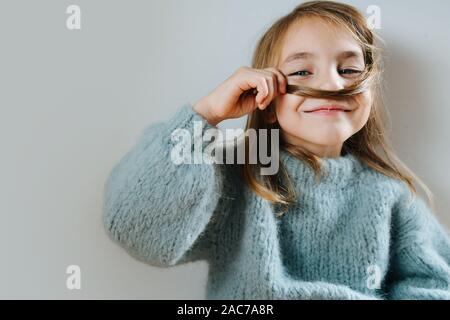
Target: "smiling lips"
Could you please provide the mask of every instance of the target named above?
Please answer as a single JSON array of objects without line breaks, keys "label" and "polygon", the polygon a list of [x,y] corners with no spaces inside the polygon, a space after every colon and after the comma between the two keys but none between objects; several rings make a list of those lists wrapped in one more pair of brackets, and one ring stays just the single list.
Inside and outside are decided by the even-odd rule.
[{"label": "smiling lips", "polygon": [[308,113],[324,115],[333,115],[338,114],[342,112],[350,112],[351,110],[341,105],[324,105],[316,107],[315,107],[309,110],[303,112]]}]

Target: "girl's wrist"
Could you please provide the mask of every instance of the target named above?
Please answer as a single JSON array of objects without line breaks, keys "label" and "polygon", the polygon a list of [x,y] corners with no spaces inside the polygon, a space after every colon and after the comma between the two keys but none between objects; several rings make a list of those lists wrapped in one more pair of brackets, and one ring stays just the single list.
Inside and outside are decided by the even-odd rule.
[{"label": "girl's wrist", "polygon": [[204,99],[202,99],[193,105],[193,110],[202,116],[210,125],[215,126],[220,122],[223,120],[215,116],[211,113],[211,109]]}]

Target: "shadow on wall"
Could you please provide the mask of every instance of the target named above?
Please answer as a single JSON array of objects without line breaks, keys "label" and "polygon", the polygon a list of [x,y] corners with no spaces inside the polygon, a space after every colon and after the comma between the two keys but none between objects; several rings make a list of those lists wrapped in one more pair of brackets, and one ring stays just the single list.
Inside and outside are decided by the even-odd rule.
[{"label": "shadow on wall", "polygon": [[435,196],[435,212],[450,231],[450,199],[445,192],[448,188],[447,179],[443,179],[438,168],[442,168],[442,161],[450,160],[450,145],[444,141],[446,127],[443,123],[448,116],[442,114],[441,104],[435,97],[436,92],[445,92],[444,83],[438,79],[445,79],[445,68],[438,69],[439,64],[434,61],[426,60],[417,52],[403,47],[397,40],[389,41],[389,37],[385,37],[386,45],[384,57],[385,65],[384,79],[385,95],[384,101],[390,117],[388,127],[393,129],[389,133],[392,138],[394,146],[401,160],[405,162],[428,186]]}]

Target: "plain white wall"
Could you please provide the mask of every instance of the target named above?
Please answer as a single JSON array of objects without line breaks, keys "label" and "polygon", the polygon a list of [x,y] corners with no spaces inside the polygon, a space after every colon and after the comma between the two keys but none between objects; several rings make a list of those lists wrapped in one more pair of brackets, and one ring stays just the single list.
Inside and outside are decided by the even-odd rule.
[{"label": "plain white wall", "polygon": [[[0,2],[0,34],[2,41],[0,53],[1,160],[0,167],[0,249],[3,257],[0,266],[0,298],[137,298],[159,299],[170,298],[204,299],[207,263],[199,262],[168,269],[159,269],[136,261],[108,239],[101,224],[101,212],[103,185],[112,167],[133,145],[143,128],[154,122],[168,119],[181,104],[195,101],[213,89],[241,65],[249,65],[253,49],[259,36],[275,19],[289,12],[299,1],[240,0],[88,1],[84,0],[22,1]],[[387,74],[389,93],[386,98],[392,115],[392,136],[401,158],[427,182],[435,193],[440,217],[450,227],[450,174],[446,167],[450,161],[449,91],[448,76],[450,72],[450,1],[379,1],[346,1],[364,11],[371,4],[381,7],[382,29],[377,31],[386,41],[389,55]],[[82,290],[66,289],[66,267],[72,264],[80,265],[82,274]],[[81,7],[81,30],[67,30],[65,9],[72,3]],[[222,127],[243,125],[244,119],[222,123]]]}]

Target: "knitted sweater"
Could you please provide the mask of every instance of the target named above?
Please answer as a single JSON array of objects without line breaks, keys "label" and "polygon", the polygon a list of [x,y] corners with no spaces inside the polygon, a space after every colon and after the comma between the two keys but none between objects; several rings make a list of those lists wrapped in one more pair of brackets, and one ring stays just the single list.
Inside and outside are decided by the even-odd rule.
[{"label": "knitted sweater", "polygon": [[286,168],[297,190],[297,202],[280,218],[275,217],[273,205],[250,190],[238,175],[237,164],[176,164],[171,161],[170,153],[174,145],[170,135],[176,128],[184,128],[194,134],[193,120],[202,121],[202,133],[213,127],[209,124],[186,103],[167,121],[152,124],[143,130],[136,143],[113,168],[105,184],[103,214],[103,223],[109,237],[127,251],[131,256],[152,266],[169,267],[198,260],[206,260],[209,267],[206,299],[450,299],[450,240],[447,232],[421,197],[411,198],[406,184],[377,172],[360,162],[356,156],[349,154],[334,158],[322,158],[325,174],[316,186],[312,168],[282,149],[279,160]]}]

